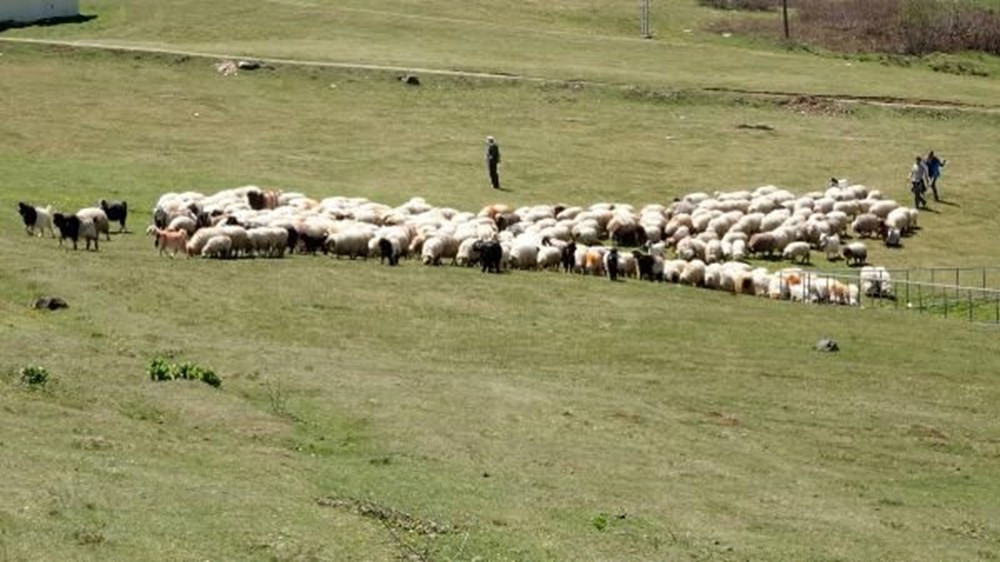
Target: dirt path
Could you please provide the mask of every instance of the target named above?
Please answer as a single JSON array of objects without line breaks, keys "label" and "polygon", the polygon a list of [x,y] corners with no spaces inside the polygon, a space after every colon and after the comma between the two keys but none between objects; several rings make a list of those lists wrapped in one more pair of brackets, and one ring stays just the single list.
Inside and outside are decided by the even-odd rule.
[{"label": "dirt path", "polygon": [[[566,80],[497,72],[480,72],[373,64],[248,56],[143,46],[135,46],[80,40],[74,41],[0,37],[0,43],[16,43],[84,49],[94,49],[107,51],[182,56],[214,60],[254,60],[265,64],[310,67],[354,69],[438,76],[525,81],[541,83],[550,82],[558,83],[573,82],[603,86],[614,85],[606,82]],[[874,105],[884,107],[919,109],[956,110],[996,114],[1000,114],[1000,106],[986,106],[952,101],[838,94],[824,94],[741,89],[716,87],[703,87],[701,91],[715,93],[726,93],[764,97],[794,101],[799,98],[815,99],[837,103]]]}]

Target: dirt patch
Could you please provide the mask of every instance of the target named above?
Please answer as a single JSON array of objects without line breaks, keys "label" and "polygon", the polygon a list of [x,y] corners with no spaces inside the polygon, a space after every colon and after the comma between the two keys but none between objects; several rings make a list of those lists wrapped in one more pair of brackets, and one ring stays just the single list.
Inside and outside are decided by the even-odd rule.
[{"label": "dirt patch", "polygon": [[948,436],[936,427],[917,424],[911,426],[908,433],[919,438],[939,442],[948,440]]},{"label": "dirt patch", "polygon": [[721,413],[722,412],[712,411],[707,414],[716,424],[723,426],[734,427],[740,425],[739,420],[734,415]]},{"label": "dirt patch", "polygon": [[837,116],[848,115],[852,113],[852,109],[840,103],[829,99],[807,95],[798,95],[793,97],[778,101],[779,106],[803,115],[814,115]]}]

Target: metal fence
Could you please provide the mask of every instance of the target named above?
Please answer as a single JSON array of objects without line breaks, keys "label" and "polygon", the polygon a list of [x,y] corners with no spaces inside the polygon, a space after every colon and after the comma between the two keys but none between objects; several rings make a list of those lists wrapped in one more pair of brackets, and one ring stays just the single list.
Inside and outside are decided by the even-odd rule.
[{"label": "metal fence", "polygon": [[1000,324],[1000,267],[940,267],[897,270],[886,270],[889,279],[878,277],[864,279],[860,270],[834,272],[804,272],[803,283],[826,283],[828,292],[830,284],[835,280],[845,284],[855,284],[858,288],[857,301],[849,303],[859,306],[904,309],[919,313],[966,320],[972,322]]}]

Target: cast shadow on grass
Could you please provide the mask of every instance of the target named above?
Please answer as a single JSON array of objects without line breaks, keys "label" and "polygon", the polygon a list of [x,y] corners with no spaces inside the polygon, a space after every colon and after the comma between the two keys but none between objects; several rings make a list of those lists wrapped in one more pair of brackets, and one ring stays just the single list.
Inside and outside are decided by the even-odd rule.
[{"label": "cast shadow on grass", "polygon": [[89,15],[79,14],[81,15],[52,18],[48,18],[31,22],[0,21],[0,33],[9,29],[13,29],[33,27],[46,27],[65,24],[79,24],[86,23],[97,18],[97,15]]}]

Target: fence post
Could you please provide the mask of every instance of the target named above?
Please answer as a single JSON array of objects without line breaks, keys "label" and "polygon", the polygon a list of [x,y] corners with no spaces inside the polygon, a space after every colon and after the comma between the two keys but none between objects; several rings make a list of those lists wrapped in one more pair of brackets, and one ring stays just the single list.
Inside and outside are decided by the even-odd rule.
[{"label": "fence post", "polygon": [[918,284],[918,310],[921,314],[923,310],[922,303],[922,286]]},{"label": "fence post", "polygon": [[968,315],[969,317],[969,321],[972,322],[973,318],[972,296],[971,290],[969,290],[968,293],[968,307],[969,311]]},{"label": "fence post", "polygon": [[986,270],[985,266],[982,270],[982,287],[985,291],[986,287]]},{"label": "fence post", "polygon": [[947,318],[948,314],[948,293],[947,289],[943,289],[942,293],[944,297],[944,317]]},{"label": "fence post", "polygon": [[996,307],[995,322],[1000,325],[1000,293],[994,293],[995,297],[995,305]]}]

